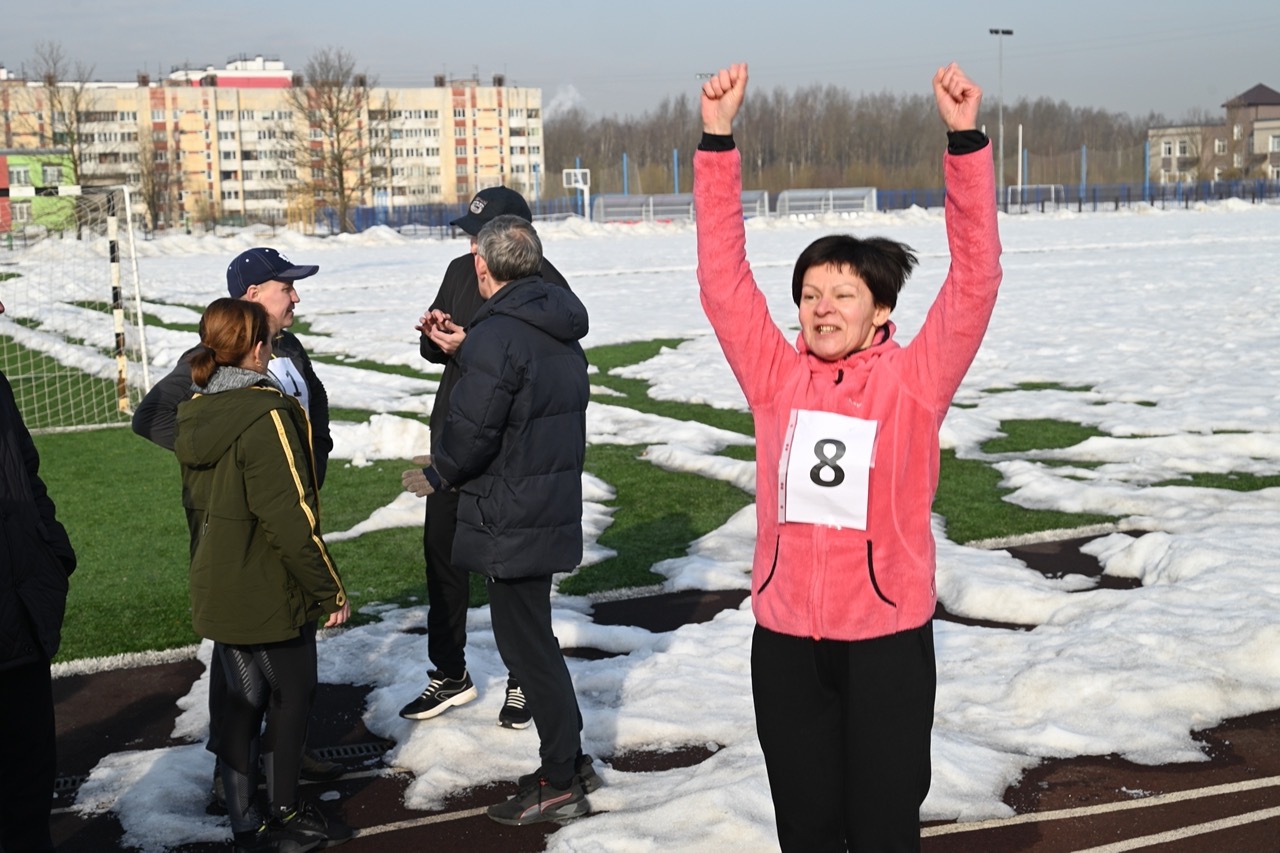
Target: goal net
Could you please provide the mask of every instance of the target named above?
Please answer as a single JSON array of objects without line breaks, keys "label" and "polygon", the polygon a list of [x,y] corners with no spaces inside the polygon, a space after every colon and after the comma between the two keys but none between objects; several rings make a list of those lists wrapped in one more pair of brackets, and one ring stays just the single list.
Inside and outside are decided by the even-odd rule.
[{"label": "goal net", "polygon": [[84,188],[81,195],[41,199],[63,206],[26,222],[0,221],[0,301],[6,308],[0,319],[0,368],[10,382],[28,428],[33,432],[53,432],[127,424],[147,385],[144,332],[127,188]]},{"label": "goal net", "polygon": [[1006,202],[1006,208],[1019,207],[1023,208],[1044,207],[1048,209],[1055,209],[1066,202],[1064,185],[1059,184],[1053,185],[1046,184],[1034,185],[1024,185],[1006,186],[1007,197]]}]

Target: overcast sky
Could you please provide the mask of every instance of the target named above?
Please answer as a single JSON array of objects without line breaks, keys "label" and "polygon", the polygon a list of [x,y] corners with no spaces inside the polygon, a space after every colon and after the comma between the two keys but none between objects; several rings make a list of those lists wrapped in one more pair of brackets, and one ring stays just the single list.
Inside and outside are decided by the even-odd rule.
[{"label": "overcast sky", "polygon": [[[8,3],[0,33],[0,63],[14,72],[30,62],[41,39],[59,41],[68,55],[93,66],[95,79],[133,79],[138,72],[167,73],[175,66],[223,66],[232,56],[263,54],[298,69],[317,48],[338,44],[353,53],[361,66],[385,86],[429,85],[434,74],[485,79],[504,72],[510,84],[543,88],[545,105],[576,103],[593,115],[637,115],[656,106],[664,96],[696,92],[698,74],[738,60],[750,62],[754,89],[832,83],[854,92],[924,93],[936,66],[958,60],[994,101],[1003,89],[1004,103],[1043,96],[1081,106],[1142,115],[1154,110],[1174,121],[1196,107],[1216,113],[1223,102],[1261,82],[1280,91],[1275,45],[1280,37],[1280,6],[1272,0],[1230,0],[1212,5],[1182,0],[1145,5],[1093,0],[1047,4],[998,0],[979,2],[792,0],[721,2],[661,0],[624,4],[563,0],[450,3],[392,0],[363,4],[313,0],[227,0],[209,5],[163,0],[47,0],[39,4]],[[996,38],[990,28],[1013,29],[1014,35]]]}]

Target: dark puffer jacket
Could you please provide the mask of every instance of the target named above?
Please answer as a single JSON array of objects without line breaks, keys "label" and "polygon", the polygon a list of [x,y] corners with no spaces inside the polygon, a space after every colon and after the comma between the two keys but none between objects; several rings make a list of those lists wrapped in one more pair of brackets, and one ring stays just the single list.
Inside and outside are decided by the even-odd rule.
[{"label": "dark puffer jacket", "polygon": [[299,404],[263,376],[233,367],[219,367],[205,393],[179,405],[175,453],[182,467],[183,486],[198,520],[189,577],[193,627],[199,635],[227,644],[276,643],[297,636],[302,626],[342,607],[347,595],[320,533],[318,496],[305,416]]},{"label": "dark puffer jacket", "polygon": [[56,517],[55,507],[39,474],[39,455],[21,416],[7,378],[0,374],[0,670],[52,659],[59,646],[68,589],[68,577],[76,568],[76,557],[66,531]]},{"label": "dark puffer jacket", "polygon": [[[464,328],[469,326],[486,300],[480,295],[475,265],[475,255],[469,252],[454,259],[447,268],[436,296],[429,309],[449,314],[453,323]],[[433,453],[447,413],[450,394],[459,374],[454,358],[444,352],[424,333],[420,338],[420,353],[423,358],[444,366],[432,407],[429,424]],[[563,275],[544,257],[539,275],[544,281],[552,284],[569,287]]]},{"label": "dark puffer jacket", "polygon": [[453,562],[461,568],[502,579],[542,576],[573,570],[582,559],[582,476],[585,448],[585,416],[589,395],[586,358],[578,342],[588,331],[587,310],[570,290],[533,276],[507,284],[483,304],[467,330],[467,336],[454,359],[460,376],[450,395],[448,413],[434,454],[433,469],[447,483],[460,492]]}]

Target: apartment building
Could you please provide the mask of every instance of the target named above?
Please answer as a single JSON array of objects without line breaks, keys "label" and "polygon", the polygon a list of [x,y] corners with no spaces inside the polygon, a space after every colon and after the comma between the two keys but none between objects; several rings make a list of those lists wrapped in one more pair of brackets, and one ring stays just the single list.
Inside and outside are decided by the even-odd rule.
[{"label": "apartment building", "polygon": [[[325,153],[337,141],[318,110],[307,109],[306,82],[277,59],[256,56],[235,58],[223,68],[177,69],[160,82],[143,75],[130,82],[27,81],[0,74],[0,147],[20,149],[67,145],[76,165],[74,178],[85,185],[126,184],[134,188],[140,210],[154,228],[193,221],[262,221],[311,223],[317,208],[334,205],[334,179],[322,177]],[[541,89],[507,86],[503,74],[486,81],[435,76],[432,87],[370,87],[357,75],[358,107],[352,121],[344,124],[342,183],[348,204],[396,206],[467,201],[479,188],[510,185],[532,199],[542,194],[543,155]]]},{"label": "apartment building", "polygon": [[1280,92],[1260,84],[1223,103],[1223,120],[1214,123],[1150,128],[1148,134],[1151,152],[1151,177],[1161,183],[1177,183],[1211,180],[1254,178],[1280,180]]}]

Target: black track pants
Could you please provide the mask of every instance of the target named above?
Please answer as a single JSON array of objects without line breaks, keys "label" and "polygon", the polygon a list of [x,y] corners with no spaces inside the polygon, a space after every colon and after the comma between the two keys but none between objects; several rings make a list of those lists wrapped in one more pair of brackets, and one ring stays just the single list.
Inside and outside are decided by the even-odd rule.
[{"label": "black track pants", "polygon": [[752,682],[758,735],[766,763],[780,844],[784,853],[881,853],[920,850],[919,811],[930,785],[930,743],[936,683],[932,622],[919,628],[880,638],[850,642],[787,636],[756,626],[752,649]]},{"label": "black track pants", "polygon": [[529,701],[529,706],[540,740],[541,773],[550,781],[562,787],[574,776],[576,759],[581,753],[582,720],[572,681],[552,628],[550,598],[551,576],[512,580],[489,579],[488,586],[494,636],[503,662],[519,682]]},{"label": "black track pants", "polygon": [[450,678],[459,678],[466,670],[465,658],[466,624],[470,592],[469,571],[454,566],[452,556],[459,496],[456,491],[435,492],[427,496],[424,538],[425,573],[429,607],[427,617],[428,655],[434,668]]},{"label": "black track pants", "polygon": [[50,667],[48,662],[36,662],[0,670],[0,851],[54,850],[49,828],[56,771],[55,724]]}]

